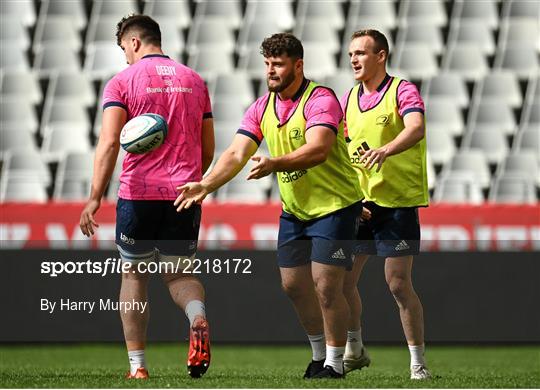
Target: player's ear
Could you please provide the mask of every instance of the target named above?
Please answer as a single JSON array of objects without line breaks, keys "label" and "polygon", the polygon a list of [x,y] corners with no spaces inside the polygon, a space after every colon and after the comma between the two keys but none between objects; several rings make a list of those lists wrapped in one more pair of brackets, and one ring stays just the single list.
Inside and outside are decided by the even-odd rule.
[{"label": "player's ear", "polygon": [[299,73],[303,72],[303,60],[302,58],[298,58],[295,63],[295,69],[297,73]]},{"label": "player's ear", "polygon": [[387,52],[384,50],[380,50],[378,54],[379,58],[378,61],[379,63],[383,63],[386,62],[387,58]]},{"label": "player's ear", "polygon": [[137,37],[133,36],[131,39],[131,43],[134,50],[136,53],[139,50],[142,44],[141,40]]}]

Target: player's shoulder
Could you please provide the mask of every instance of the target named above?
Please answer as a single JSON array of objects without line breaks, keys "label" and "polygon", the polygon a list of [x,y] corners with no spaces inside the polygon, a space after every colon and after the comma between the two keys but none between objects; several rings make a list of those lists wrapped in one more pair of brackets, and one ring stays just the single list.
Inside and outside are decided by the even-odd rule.
[{"label": "player's shoulder", "polygon": [[398,83],[398,89],[400,90],[404,90],[404,89],[416,91],[418,92],[418,87],[412,82],[404,78],[402,78],[398,76],[392,76],[394,81]]}]

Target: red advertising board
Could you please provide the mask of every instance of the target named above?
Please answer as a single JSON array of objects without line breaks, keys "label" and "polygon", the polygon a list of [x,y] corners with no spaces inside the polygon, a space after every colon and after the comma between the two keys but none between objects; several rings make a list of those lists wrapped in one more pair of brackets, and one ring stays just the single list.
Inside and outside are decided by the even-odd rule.
[{"label": "red advertising board", "polygon": [[[462,251],[469,250],[492,251],[540,251],[540,205],[506,205],[460,206],[439,204],[420,209],[420,218],[422,229],[422,249],[428,251]],[[100,225],[92,239],[85,238],[80,231],[78,224],[82,204],[64,203],[34,204],[5,203],[0,205],[0,239],[2,248],[29,248],[33,247],[64,248],[114,248],[115,224],[115,205],[110,203],[102,205],[95,218]],[[280,208],[280,204],[241,204],[205,203],[203,210],[203,218],[200,235],[201,247],[216,249],[234,248],[259,249],[274,249],[277,237]]]}]

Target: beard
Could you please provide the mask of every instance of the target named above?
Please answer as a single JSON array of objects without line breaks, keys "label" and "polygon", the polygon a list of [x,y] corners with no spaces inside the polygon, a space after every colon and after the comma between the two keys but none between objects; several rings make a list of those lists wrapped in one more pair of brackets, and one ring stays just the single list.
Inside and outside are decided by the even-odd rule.
[{"label": "beard", "polygon": [[270,86],[269,81],[271,80],[267,79],[267,86],[269,91],[272,92],[277,93],[281,92],[291,85],[294,81],[295,80],[295,76],[294,71],[291,71],[291,72],[283,77],[281,82],[273,86]]}]

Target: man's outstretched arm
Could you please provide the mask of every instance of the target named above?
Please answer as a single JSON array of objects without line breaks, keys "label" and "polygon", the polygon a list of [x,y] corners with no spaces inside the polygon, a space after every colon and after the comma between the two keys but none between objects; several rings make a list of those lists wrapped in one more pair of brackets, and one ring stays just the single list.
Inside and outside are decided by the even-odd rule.
[{"label": "man's outstretched arm", "polygon": [[193,204],[201,203],[207,195],[220,187],[232,179],[246,164],[251,156],[256,152],[258,145],[250,138],[241,134],[236,134],[231,144],[218,160],[211,172],[199,183],[193,182],[177,187],[180,194],[174,203],[179,213],[183,209],[189,208]]}]

